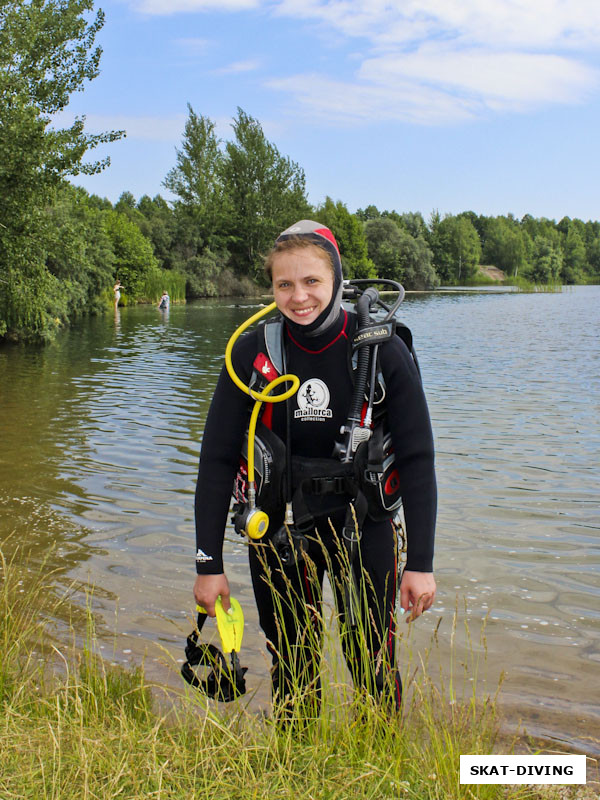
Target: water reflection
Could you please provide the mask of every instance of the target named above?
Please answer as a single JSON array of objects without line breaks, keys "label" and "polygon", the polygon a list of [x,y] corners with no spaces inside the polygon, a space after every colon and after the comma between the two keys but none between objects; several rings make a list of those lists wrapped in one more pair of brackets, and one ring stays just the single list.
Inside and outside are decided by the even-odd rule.
[{"label": "water reflection", "polygon": [[[441,615],[440,638],[448,647],[454,602],[458,596],[475,639],[480,621],[489,614],[486,630],[490,684],[506,669],[505,702],[524,714],[530,727],[576,743],[585,718],[589,736],[600,719],[596,687],[600,657],[600,607],[598,486],[600,357],[596,340],[600,289],[587,286],[555,295],[457,293],[408,295],[401,317],[413,329],[434,424],[440,488],[440,517],[436,566],[440,591],[437,609],[411,630],[415,646],[424,647]],[[41,560],[52,541],[58,545],[55,558],[69,577],[96,584],[95,606],[109,627],[118,631],[112,653],[116,659],[137,658],[147,645],[152,669],[158,641],[180,659],[192,609],[193,553],[193,493],[203,423],[229,333],[256,308],[254,303],[215,302],[172,307],[167,314],[154,308],[124,308],[107,317],[91,320],[64,335],[57,344],[40,351],[0,350],[3,448],[0,463],[1,539],[11,531],[36,545]],[[247,657],[251,686],[266,698],[266,663],[251,593],[244,542],[228,531],[227,560],[233,590],[247,609]],[[457,633],[460,647],[467,647],[466,636]]]}]

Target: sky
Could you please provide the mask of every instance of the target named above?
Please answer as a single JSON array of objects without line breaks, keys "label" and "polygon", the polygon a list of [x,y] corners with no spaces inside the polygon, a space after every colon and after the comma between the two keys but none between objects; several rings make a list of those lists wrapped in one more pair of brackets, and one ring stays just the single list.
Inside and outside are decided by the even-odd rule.
[{"label": "sky", "polygon": [[304,169],[309,200],[316,206],[328,197],[344,202],[352,213],[373,203],[381,210],[420,211],[427,220],[434,209],[443,214],[472,210],[478,214],[600,219],[600,46],[600,2],[596,0],[239,0],[107,0],[100,4],[107,18],[97,40],[103,49],[100,75],[72,98],[63,120],[85,115],[88,132],[125,128],[127,138],[98,149],[93,155],[110,155],[111,165],[101,175],[76,177],[73,182],[115,202],[123,191],[173,199],[161,183],[175,162],[190,104],[196,113],[211,118],[223,140],[233,139],[231,123],[239,107],[260,122],[268,139]]}]

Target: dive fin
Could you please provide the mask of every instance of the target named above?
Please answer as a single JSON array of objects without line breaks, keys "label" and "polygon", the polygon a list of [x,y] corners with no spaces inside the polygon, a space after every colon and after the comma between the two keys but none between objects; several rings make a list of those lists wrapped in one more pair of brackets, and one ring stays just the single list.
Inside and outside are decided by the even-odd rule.
[{"label": "dive fin", "polygon": [[[234,598],[230,596],[230,609],[227,613],[223,607],[220,595],[215,604],[216,620],[224,654],[230,654],[232,651],[239,652],[241,648],[244,628],[244,617],[242,608],[239,602]],[[206,612],[203,607],[197,605],[197,611],[202,614]]]}]

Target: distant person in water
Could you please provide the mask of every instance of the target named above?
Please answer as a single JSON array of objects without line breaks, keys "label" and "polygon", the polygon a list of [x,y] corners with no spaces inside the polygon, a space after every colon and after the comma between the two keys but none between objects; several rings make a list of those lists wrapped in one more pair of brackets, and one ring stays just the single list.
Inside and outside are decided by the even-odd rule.
[{"label": "distant person in water", "polygon": [[123,288],[121,283],[118,279],[116,283],[115,283],[113,288],[114,292],[115,304],[115,308],[117,308],[119,304],[119,301],[121,296],[120,289]]},{"label": "distant person in water", "polygon": [[164,290],[160,299],[158,306],[159,309],[164,310],[169,310],[170,299],[168,294],[166,290]]}]

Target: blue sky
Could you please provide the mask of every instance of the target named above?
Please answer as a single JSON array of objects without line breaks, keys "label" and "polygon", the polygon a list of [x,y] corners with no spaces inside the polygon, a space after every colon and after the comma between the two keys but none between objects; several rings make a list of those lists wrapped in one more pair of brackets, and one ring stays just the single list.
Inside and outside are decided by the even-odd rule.
[{"label": "blue sky", "polygon": [[211,117],[224,140],[232,137],[230,124],[238,106],[260,121],[268,138],[305,170],[309,200],[317,205],[328,195],[347,204],[351,211],[372,204],[383,210],[455,213],[469,209],[485,215],[505,214],[600,219],[600,160],[597,156],[600,124],[600,2],[594,0],[264,0],[108,0],[101,4],[107,20],[98,40],[104,50],[99,77],[73,98],[65,117],[86,114],[88,131],[126,128],[127,138],[98,152],[111,155],[111,166],[99,176],[78,176],[74,182],[115,202],[125,189],[138,198],[144,194],[170,196],[161,184],[175,160],[190,102],[196,113]]}]

